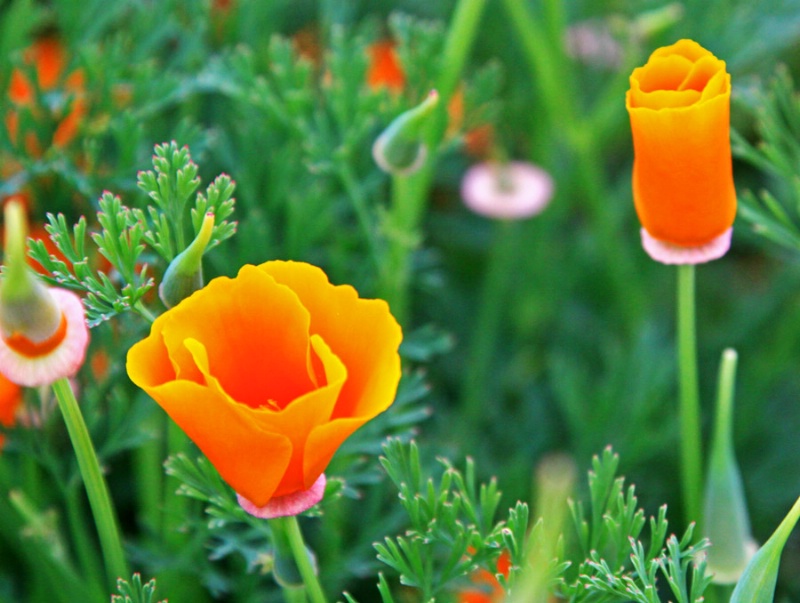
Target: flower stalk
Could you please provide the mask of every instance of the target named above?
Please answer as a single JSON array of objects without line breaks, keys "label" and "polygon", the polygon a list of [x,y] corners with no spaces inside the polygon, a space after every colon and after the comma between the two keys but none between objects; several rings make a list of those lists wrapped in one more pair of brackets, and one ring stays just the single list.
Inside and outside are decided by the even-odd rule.
[{"label": "flower stalk", "polygon": [[304,590],[310,603],[328,603],[321,586],[311,555],[305,544],[299,524],[296,516],[288,516],[269,520],[273,536],[273,543],[275,547],[275,572],[276,579],[286,594],[287,601],[293,602],[306,600],[305,596],[299,598],[299,590]]},{"label": "flower stalk", "polygon": [[677,342],[678,346],[681,473],[684,508],[687,522],[692,521],[699,522],[701,518],[702,468],[702,457],[696,341],[695,298],[695,270],[692,264],[678,265],[677,308]]},{"label": "flower stalk", "polygon": [[80,472],[85,485],[90,505],[97,529],[103,554],[106,564],[106,572],[110,583],[115,585],[117,578],[130,576],[121,542],[116,514],[112,505],[107,485],[102,473],[96,453],[79,407],[68,380],[62,377],[53,383],[52,387],[65,422],[77,459]]}]

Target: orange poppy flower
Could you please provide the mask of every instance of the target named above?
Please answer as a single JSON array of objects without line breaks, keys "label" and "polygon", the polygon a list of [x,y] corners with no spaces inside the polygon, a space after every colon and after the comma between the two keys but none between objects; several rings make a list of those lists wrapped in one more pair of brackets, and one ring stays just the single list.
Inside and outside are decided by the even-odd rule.
[{"label": "orange poppy flower", "polygon": [[[34,67],[39,89],[45,92],[53,91],[61,84],[66,92],[73,96],[69,113],[62,118],[59,114],[53,117],[59,121],[53,134],[52,144],[57,147],[63,147],[74,139],[79,125],[86,111],[83,95],[84,85],[84,75],[81,70],[77,70],[64,77],[64,71],[67,61],[66,53],[60,41],[54,37],[45,37],[36,41],[24,52],[23,60]],[[11,76],[8,94],[12,102],[19,107],[34,107],[37,103],[35,86],[30,82],[27,75],[18,69],[14,69]],[[11,140],[15,141],[18,133],[19,125],[19,114],[12,110],[6,116],[6,124]],[[26,136],[26,145],[28,152],[35,156],[43,153],[35,136]]]},{"label": "orange poppy flower", "polygon": [[733,182],[729,126],[730,78],[724,63],[694,41],[684,39],[653,52],[646,64],[632,71],[626,102],[632,128],[635,157],[633,171],[633,192],[635,207],[643,227],[651,237],[669,244],[688,247],[707,245],[730,229],[736,214],[736,195]]},{"label": "orange poppy flower", "polygon": [[370,60],[367,76],[367,84],[374,89],[385,87],[394,92],[401,92],[405,84],[405,75],[395,51],[395,44],[390,40],[381,40],[370,45],[367,49]]},{"label": "orange poppy flower", "polygon": [[[471,576],[472,580],[475,586],[461,591],[458,595],[458,603],[495,603],[503,600],[505,592],[493,573],[480,569]],[[508,578],[510,569],[510,555],[507,551],[503,551],[497,562],[497,572]]]},{"label": "orange poppy flower", "polygon": [[259,266],[245,265],[234,279],[219,277],[162,315],[153,323],[150,335],[129,349],[126,369],[132,381],[147,392],[193,440],[234,490],[258,508],[266,506],[272,499],[306,492],[315,484],[341,443],[363,424],[385,410],[393,402],[400,376],[398,347],[403,336],[385,301],[361,299],[351,286],[332,286],[321,269],[301,262],[270,261]]},{"label": "orange poppy flower", "polygon": [[[6,427],[12,427],[15,423],[17,410],[22,402],[22,391],[21,387],[7,379],[1,372],[0,375],[0,424]],[[0,432],[0,448],[2,448],[4,441],[4,435]]]}]

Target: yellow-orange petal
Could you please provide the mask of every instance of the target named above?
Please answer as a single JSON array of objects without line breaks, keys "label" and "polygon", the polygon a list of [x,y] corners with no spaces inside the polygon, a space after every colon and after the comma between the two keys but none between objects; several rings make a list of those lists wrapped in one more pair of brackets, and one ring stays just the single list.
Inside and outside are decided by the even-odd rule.
[{"label": "yellow-orange petal", "polygon": [[[292,444],[292,456],[285,469],[284,475],[272,496],[281,496],[300,490],[309,489],[325,468],[323,467],[314,475],[304,471],[304,451],[308,437],[314,428],[329,421],[347,374],[345,367],[330,351],[319,336],[312,336],[312,343],[326,368],[328,383],[307,393],[292,401],[281,409],[268,406],[253,408],[243,405],[239,413],[262,431],[284,435]],[[203,376],[208,386],[227,398],[228,394],[222,389],[217,379],[210,373],[205,351],[199,343],[189,339],[186,344]]]},{"label": "yellow-orange petal", "polygon": [[215,467],[222,477],[237,492],[258,506],[266,504],[273,495],[283,477],[292,455],[292,444],[283,434],[265,432],[253,423],[247,412],[247,407],[233,401],[211,388],[188,381],[177,380],[153,387],[134,381],[153,398],[195,443]]},{"label": "yellow-orange petal", "polygon": [[727,231],[733,223],[736,211],[736,196],[733,182],[729,130],[730,77],[725,71],[725,64],[693,41],[683,40],[653,53],[645,66],[636,69],[631,76],[631,86],[626,98],[634,144],[633,190],[635,207],[641,223],[650,236],[666,243],[690,247],[705,245]]},{"label": "yellow-orange petal", "polygon": [[197,370],[183,343],[186,338],[194,338],[201,342],[207,350],[211,372],[233,399],[257,408],[271,400],[281,407],[315,387],[308,372],[309,338],[309,314],[291,290],[278,284],[271,278],[253,266],[244,266],[235,279],[215,279],[164,315],[162,335],[178,378],[198,379]]},{"label": "yellow-orange petal", "polygon": [[311,317],[310,332],[320,336],[347,368],[348,376],[332,418],[361,416],[371,418],[384,410],[393,402],[401,372],[398,349],[403,333],[384,300],[360,299],[355,289],[347,285],[333,286],[323,271],[315,266],[298,262],[271,261],[257,267],[294,291]]}]

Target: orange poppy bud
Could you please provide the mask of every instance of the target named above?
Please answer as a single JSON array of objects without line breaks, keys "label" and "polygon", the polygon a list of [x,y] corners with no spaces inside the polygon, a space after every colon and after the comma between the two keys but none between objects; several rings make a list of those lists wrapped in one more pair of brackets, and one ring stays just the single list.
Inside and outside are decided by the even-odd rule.
[{"label": "orange poppy bud", "polygon": [[669,246],[703,247],[728,234],[736,214],[736,195],[733,181],[729,126],[730,78],[724,63],[694,41],[685,39],[654,51],[645,65],[634,70],[630,77],[630,87],[626,96],[626,105],[630,118],[634,144],[633,193],[636,210],[646,235]]},{"label": "orange poppy bud", "polygon": [[305,263],[273,261],[258,266],[244,265],[235,278],[219,277],[157,318],[148,337],[134,345],[128,353],[127,370],[132,381],[147,392],[192,439],[233,489],[251,505],[241,505],[248,511],[266,506],[271,500],[306,493],[317,483],[336,450],[354,431],[392,404],[401,373],[398,347],[403,336],[385,301],[360,299],[352,286],[333,286],[321,269]]}]

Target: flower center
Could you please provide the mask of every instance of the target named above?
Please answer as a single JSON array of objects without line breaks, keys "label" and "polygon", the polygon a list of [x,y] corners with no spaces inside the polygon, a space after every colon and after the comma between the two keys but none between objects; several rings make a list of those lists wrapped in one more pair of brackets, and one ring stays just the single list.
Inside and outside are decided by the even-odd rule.
[{"label": "flower center", "polygon": [[5,339],[5,343],[13,350],[23,356],[30,358],[35,358],[47,355],[59,346],[66,336],[67,326],[67,321],[66,317],[62,312],[60,324],[52,336],[40,342],[36,342],[32,341],[20,333],[14,333]]}]

